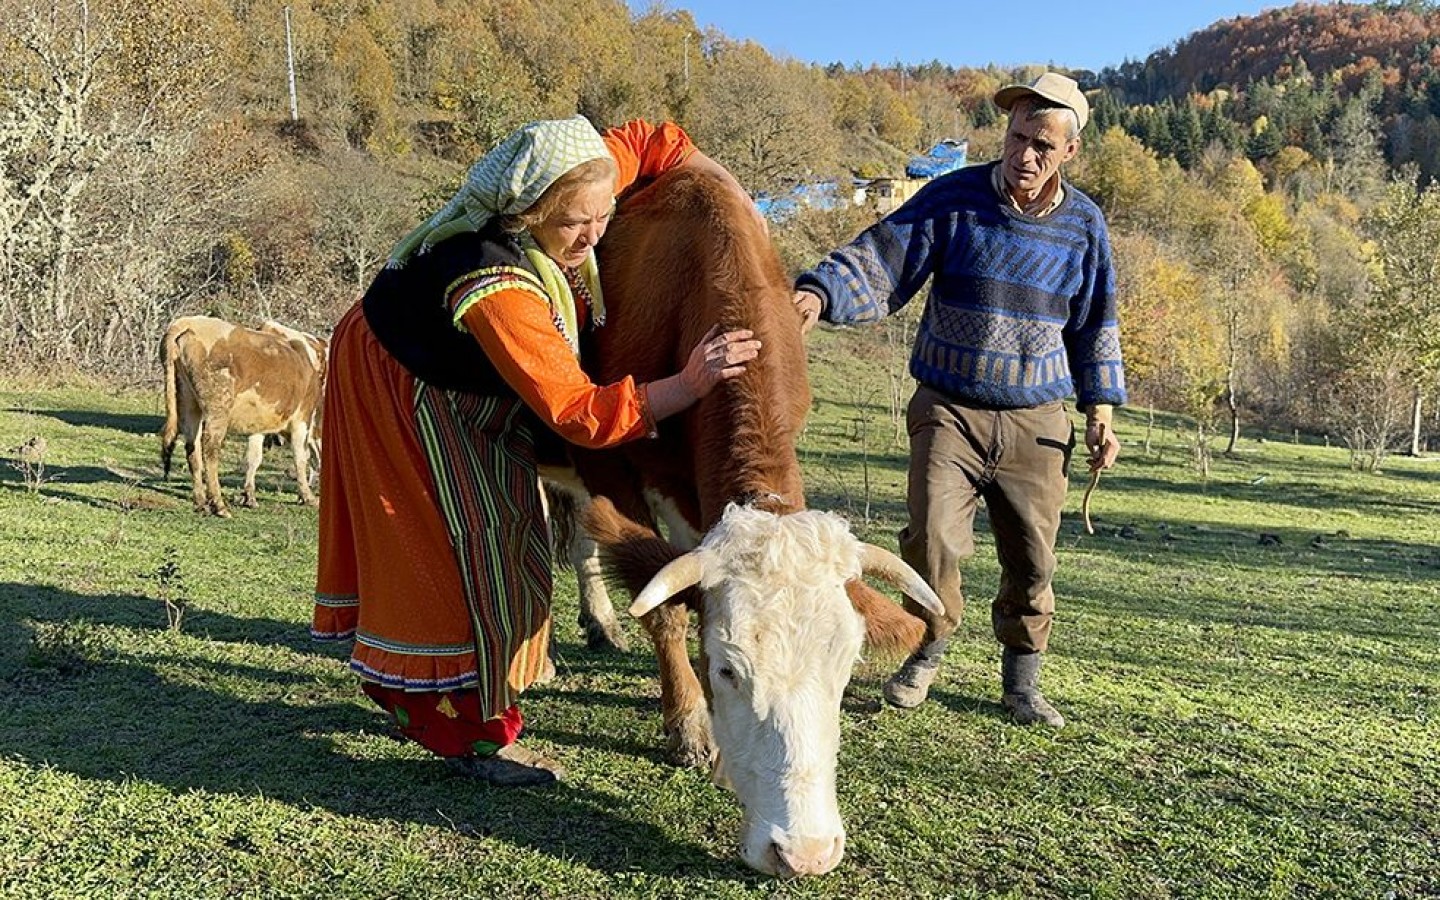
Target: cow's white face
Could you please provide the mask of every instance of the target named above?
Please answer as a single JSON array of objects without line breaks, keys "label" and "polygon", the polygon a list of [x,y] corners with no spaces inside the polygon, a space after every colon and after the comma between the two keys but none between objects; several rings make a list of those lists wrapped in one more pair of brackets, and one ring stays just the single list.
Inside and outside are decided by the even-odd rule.
[{"label": "cow's white face", "polygon": [[835,795],[841,697],[862,646],[865,625],[848,600],[844,582],[860,575],[860,546],[841,519],[827,513],[807,512],[781,516],[735,506],[703,542],[708,565],[699,585],[705,594],[701,641],[707,669],[713,734],[719,751],[715,774],[718,782],[734,790],[745,811],[740,847],[743,859],[757,870],[781,876],[822,874],[836,867],[843,854],[845,835]]},{"label": "cow's white face", "polygon": [[942,608],[939,600],[912,569],[888,552],[857,542],[842,517],[812,510],[782,516],[732,504],[696,550],[668,564],[636,598],[630,612],[638,617],[684,588],[697,584],[704,594],[701,636],[714,739],[718,748],[715,780],[734,790],[744,809],[741,854],[747,865],[781,877],[822,874],[836,867],[844,853],[845,833],[835,794],[841,698],[864,641],[865,623],[852,605],[844,584],[866,570],[893,582],[934,612]]},{"label": "cow's white face", "polygon": [[744,809],[740,853],[749,866],[779,876],[824,874],[840,863],[846,838],[835,795],[841,698],[862,645],[865,626],[848,599],[843,583],[859,573],[857,544],[846,532],[849,553],[842,570],[833,559],[817,559],[807,551],[790,557],[789,548],[776,548],[782,570],[728,573],[705,592],[705,613],[701,639],[708,670],[713,734],[719,751],[715,774],[718,782],[734,790]]}]

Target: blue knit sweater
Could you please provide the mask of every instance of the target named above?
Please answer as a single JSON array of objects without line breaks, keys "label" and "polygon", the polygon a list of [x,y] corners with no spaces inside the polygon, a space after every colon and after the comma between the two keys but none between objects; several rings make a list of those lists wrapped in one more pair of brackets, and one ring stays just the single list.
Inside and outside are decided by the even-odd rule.
[{"label": "blue knit sweater", "polygon": [[903,307],[929,279],[933,281],[911,357],[910,373],[920,382],[964,401],[1002,408],[1029,407],[1075,395],[1082,410],[1094,404],[1122,404],[1126,398],[1116,310],[1115,279],[1106,225],[1097,204],[1067,183],[1060,207],[1042,219],[1025,215],[1003,202],[991,183],[993,164],[966,168],[931,181],[908,202],[797,279],[797,287],[817,293],[823,300],[822,319],[839,324],[873,322]]}]

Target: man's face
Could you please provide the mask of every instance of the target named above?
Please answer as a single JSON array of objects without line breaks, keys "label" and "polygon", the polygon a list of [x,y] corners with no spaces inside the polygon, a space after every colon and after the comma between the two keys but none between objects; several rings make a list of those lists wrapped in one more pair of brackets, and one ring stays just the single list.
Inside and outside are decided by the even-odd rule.
[{"label": "man's face", "polygon": [[1080,142],[1078,138],[1067,138],[1068,124],[1066,115],[1054,115],[1041,118],[1030,118],[1032,103],[1020,101],[1013,106],[1006,134],[1003,155],[1003,176],[1008,187],[1025,199],[1034,199],[1062,166],[1077,154]]}]

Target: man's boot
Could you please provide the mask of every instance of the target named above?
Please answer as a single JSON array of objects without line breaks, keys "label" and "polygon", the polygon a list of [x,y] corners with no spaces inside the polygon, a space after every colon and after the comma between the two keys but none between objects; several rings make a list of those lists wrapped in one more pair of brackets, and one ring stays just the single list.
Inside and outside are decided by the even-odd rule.
[{"label": "man's boot", "polygon": [[1021,652],[1008,647],[1003,649],[1002,666],[1003,705],[1018,725],[1042,724],[1058,728],[1065,725],[1064,717],[1043,697],[1038,688],[1038,677],[1041,666],[1042,654],[1038,652]]},{"label": "man's boot", "polygon": [[944,644],[932,644],[908,657],[904,664],[884,684],[883,693],[887,702],[893,706],[904,709],[914,708],[924,701],[937,674],[940,661],[944,651]]}]

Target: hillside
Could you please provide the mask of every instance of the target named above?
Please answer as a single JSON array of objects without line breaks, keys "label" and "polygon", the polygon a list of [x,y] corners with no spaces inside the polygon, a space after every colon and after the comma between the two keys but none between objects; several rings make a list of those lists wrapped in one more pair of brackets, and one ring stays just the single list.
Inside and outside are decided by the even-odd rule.
[{"label": "hillside", "polygon": [[1102,72],[1099,81],[1130,103],[1155,103],[1167,98],[1178,101],[1190,94],[1207,94],[1219,88],[1242,91],[1256,81],[1284,81],[1301,65],[1318,78],[1339,83],[1349,94],[1359,90],[1367,77],[1378,77],[1391,104],[1409,91],[1436,86],[1436,99],[1440,101],[1440,7],[1425,3],[1360,5],[1301,3],[1251,16],[1223,20],[1185,37],[1145,59]]}]

